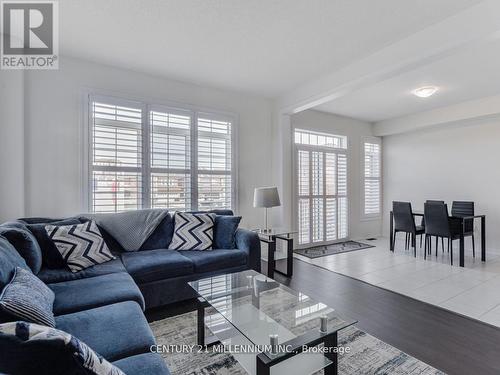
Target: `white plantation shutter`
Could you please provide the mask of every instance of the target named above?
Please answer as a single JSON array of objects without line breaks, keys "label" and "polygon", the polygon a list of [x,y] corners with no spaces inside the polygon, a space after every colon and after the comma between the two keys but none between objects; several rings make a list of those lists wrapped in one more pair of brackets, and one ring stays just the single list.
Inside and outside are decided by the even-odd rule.
[{"label": "white plantation shutter", "polygon": [[198,132],[197,135],[198,141],[197,145],[198,179],[198,209],[202,210],[206,210],[218,208],[231,208],[232,206],[232,140],[232,125],[231,121],[216,119],[209,114],[200,114],[198,118],[197,125]]},{"label": "white plantation shutter", "polygon": [[142,106],[133,103],[121,105],[102,103],[94,100],[91,106],[91,127],[90,131],[92,152],[90,159],[92,212],[115,212],[142,208],[143,191],[142,186]]},{"label": "white plantation shutter", "polygon": [[297,208],[299,239],[299,246],[316,245],[348,237],[347,169],[347,157],[345,151],[347,144],[347,138],[340,136],[318,133],[297,129],[294,133],[296,153],[296,176]]},{"label": "white plantation shutter", "polygon": [[151,163],[151,190],[150,195],[152,208],[169,208],[179,210],[191,210],[191,114],[187,112],[165,108],[156,108],[149,113],[151,141],[150,145]]},{"label": "white plantation shutter", "polygon": [[365,217],[378,217],[381,213],[381,144],[377,139],[372,141],[367,141],[363,142],[364,158],[364,186],[363,213]]},{"label": "white plantation shutter", "polygon": [[89,99],[88,156],[88,191],[89,209],[93,212],[115,212],[145,208],[166,208],[178,210],[205,210],[222,208],[233,209],[235,200],[234,187],[235,167],[233,163],[234,148],[232,142],[234,134],[234,121],[231,117],[179,108],[173,108],[125,100],[109,97],[90,95]]},{"label": "white plantation shutter", "polygon": [[347,156],[344,154],[338,154],[337,181],[338,179],[337,186],[338,192],[337,196],[338,202],[338,237],[339,239],[348,237],[348,209],[347,186]]}]

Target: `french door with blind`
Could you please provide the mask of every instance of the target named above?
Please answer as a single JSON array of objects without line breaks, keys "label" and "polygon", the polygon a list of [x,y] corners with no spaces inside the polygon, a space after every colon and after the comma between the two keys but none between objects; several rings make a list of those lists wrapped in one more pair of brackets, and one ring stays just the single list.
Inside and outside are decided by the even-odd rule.
[{"label": "french door with blind", "polygon": [[345,137],[317,133],[296,129],[295,134],[296,215],[297,219],[299,247],[309,247],[334,242],[348,237],[348,208],[347,185],[347,141]]}]

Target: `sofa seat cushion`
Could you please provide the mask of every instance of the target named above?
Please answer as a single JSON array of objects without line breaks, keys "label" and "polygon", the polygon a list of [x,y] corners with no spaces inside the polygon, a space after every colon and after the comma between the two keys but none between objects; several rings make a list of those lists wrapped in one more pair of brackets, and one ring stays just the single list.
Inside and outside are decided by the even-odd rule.
[{"label": "sofa seat cushion", "polygon": [[55,299],[53,309],[55,315],[61,315],[89,309],[115,303],[127,301],[135,301],[144,309],[144,300],[139,289],[131,277],[128,273],[123,272],[113,274],[75,280],[52,284],[48,284],[49,288],[55,293]]},{"label": "sofa seat cushion", "polygon": [[141,375],[145,374],[150,375],[171,375],[163,359],[160,355],[152,353],[145,353],[129,357],[113,362],[113,366],[114,365],[119,368],[128,375]]},{"label": "sofa seat cushion", "polygon": [[150,346],[155,344],[154,336],[145,318],[139,305],[135,302],[127,301],[83,311],[65,315],[56,316],[56,328],[60,329],[73,335],[84,342],[94,350],[108,360],[113,361],[133,355],[149,352]]},{"label": "sofa seat cushion", "polygon": [[127,272],[120,259],[115,259],[115,260],[89,267],[81,271],[73,273],[67,268],[60,268],[56,269],[46,268],[42,268],[37,276],[46,283],[57,283],[65,281],[75,280],[92,277],[116,273]]},{"label": "sofa seat cushion", "polygon": [[194,265],[194,269],[196,273],[201,273],[215,271],[221,269],[245,265],[247,262],[247,252],[237,249],[214,249],[216,250],[192,251],[179,251],[183,256],[190,259]]},{"label": "sofa seat cushion", "polygon": [[151,250],[136,252],[125,253],[121,255],[123,263],[126,269],[131,275],[137,283],[145,283],[170,278],[192,274],[194,270],[193,264],[191,260],[181,255],[176,251],[164,249],[159,249],[155,250]]}]

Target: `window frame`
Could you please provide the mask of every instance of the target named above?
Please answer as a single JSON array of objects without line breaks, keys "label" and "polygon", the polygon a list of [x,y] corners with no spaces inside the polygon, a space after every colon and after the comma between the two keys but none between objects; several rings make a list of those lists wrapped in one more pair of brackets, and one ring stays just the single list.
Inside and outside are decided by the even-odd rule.
[{"label": "window frame", "polygon": [[[382,193],[383,186],[382,171],[382,140],[380,137],[372,136],[363,136],[360,140],[360,221],[367,221],[380,220],[382,217]],[[379,176],[377,180],[379,181],[379,212],[369,214],[365,213],[365,186],[366,182],[365,171],[365,143],[378,144],[380,149],[379,158]]]},{"label": "window frame", "polygon": [[81,151],[82,157],[81,184],[82,208],[88,212],[93,212],[93,201],[92,174],[94,170],[92,163],[93,159],[92,131],[93,119],[92,103],[96,101],[111,105],[140,107],[142,111],[142,120],[141,124],[142,134],[142,164],[140,169],[142,178],[142,200],[140,209],[146,209],[151,208],[151,171],[155,169],[151,167],[151,144],[150,111],[161,110],[170,110],[174,112],[189,113],[191,118],[190,137],[190,148],[191,204],[190,211],[198,211],[198,162],[198,118],[200,114],[213,120],[219,120],[231,122],[231,169],[228,174],[231,178],[231,205],[230,209],[237,213],[239,209],[238,189],[237,188],[239,171],[238,142],[239,117],[237,114],[203,107],[145,98],[140,98],[127,95],[91,90],[84,90],[82,102]]}]

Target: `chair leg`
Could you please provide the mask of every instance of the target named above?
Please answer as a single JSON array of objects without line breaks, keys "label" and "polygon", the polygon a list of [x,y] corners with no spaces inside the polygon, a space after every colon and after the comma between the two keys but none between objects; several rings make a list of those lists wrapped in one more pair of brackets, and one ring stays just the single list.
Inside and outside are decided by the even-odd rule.
[{"label": "chair leg", "polygon": [[424,247],[424,260],[426,259],[427,255],[428,238],[428,237],[427,233],[425,236]]},{"label": "chair leg", "polygon": [[472,246],[473,254],[473,258],[475,258],[475,241],[474,234],[472,234]]},{"label": "chair leg", "polygon": [[412,233],[412,244],[414,251],[414,256],[416,259],[416,234],[414,233]]},{"label": "chair leg", "polygon": [[420,248],[422,248],[422,244],[423,234],[421,234],[420,237]]},{"label": "chair leg", "polygon": [[437,235],[436,237],[436,249],[435,254],[436,258],[438,254],[438,239],[439,239]]},{"label": "chair leg", "polygon": [[442,239],[442,251],[444,254],[444,237],[440,238]]},{"label": "chair leg", "polygon": [[453,264],[453,243],[451,238],[449,239],[450,243],[450,262],[452,266]]},{"label": "chair leg", "polygon": [[405,250],[409,249],[408,248],[408,234],[409,233],[405,232]]}]

